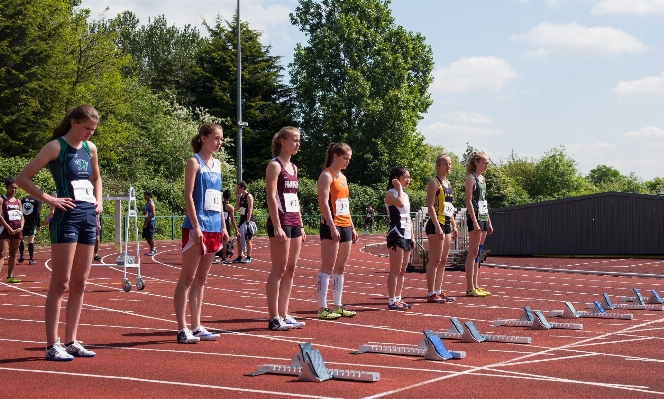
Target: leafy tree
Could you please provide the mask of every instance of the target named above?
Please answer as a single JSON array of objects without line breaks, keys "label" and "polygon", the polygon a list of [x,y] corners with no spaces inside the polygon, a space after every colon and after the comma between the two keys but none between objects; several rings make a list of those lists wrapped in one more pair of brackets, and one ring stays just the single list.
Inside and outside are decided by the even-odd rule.
[{"label": "leafy tree", "polygon": [[535,169],[536,163],[534,159],[522,158],[512,151],[509,157],[504,161],[501,160],[500,164],[500,168],[503,172],[503,173],[511,178],[531,196],[534,189],[534,183]]},{"label": "leafy tree", "polygon": [[349,169],[348,174],[351,181],[369,184],[382,183],[392,166],[402,165],[409,167],[414,177],[414,187],[422,186],[430,174],[430,167],[420,155],[424,142],[423,136],[416,131],[417,124],[432,103],[428,90],[432,77],[433,60],[432,51],[421,34],[407,31],[396,24],[388,7],[389,0],[300,0],[295,12],[290,15],[291,22],[309,37],[307,45],[297,44],[293,62],[290,66],[291,82],[295,90],[303,134],[303,149],[301,157],[307,173],[311,176],[317,175],[321,168],[329,142],[345,141],[354,149],[353,158],[362,168]]},{"label": "leafy tree", "polygon": [[541,200],[563,198],[587,193],[588,188],[578,170],[577,163],[574,159],[567,155],[565,148],[561,146],[550,150],[543,155],[537,162],[534,169],[532,196]]},{"label": "leafy tree", "polygon": [[664,179],[660,177],[655,177],[653,180],[647,181],[644,183],[648,192],[651,193],[655,193],[664,192]]},{"label": "leafy tree", "polygon": [[615,180],[619,180],[622,176],[620,172],[616,169],[612,167],[605,165],[599,165],[590,171],[587,177],[588,180],[595,185],[598,186],[605,183],[609,183]]}]

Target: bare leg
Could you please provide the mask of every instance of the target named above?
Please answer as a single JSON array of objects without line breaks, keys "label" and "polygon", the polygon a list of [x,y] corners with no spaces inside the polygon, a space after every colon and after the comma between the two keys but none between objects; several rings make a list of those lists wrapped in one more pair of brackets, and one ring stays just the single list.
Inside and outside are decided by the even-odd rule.
[{"label": "bare leg", "polygon": [[187,327],[186,318],[187,296],[188,298],[190,288],[193,283],[196,273],[198,267],[202,257],[202,250],[200,245],[195,245],[183,252],[182,255],[182,267],[181,271],[174,295],[174,305],[176,317],[178,324],[178,330],[181,330]]},{"label": "bare leg", "polygon": [[426,272],[427,292],[434,292],[438,279],[439,281],[438,275],[441,274],[440,279],[442,282],[442,274],[444,271],[444,262],[441,272],[440,268],[444,241],[440,239],[437,234],[428,234],[429,254],[429,263]]},{"label": "bare leg", "polygon": [[301,236],[289,240],[288,258],[285,271],[282,277],[279,285],[278,314],[283,317],[288,313],[289,303],[293,282],[294,272],[301,248],[302,238]]},{"label": "bare leg", "polygon": [[479,244],[481,239],[482,233],[481,231],[475,231],[475,230],[468,233],[469,239],[469,243],[467,257],[465,267],[467,283],[467,291],[472,291],[476,286],[477,276],[476,278],[477,270],[475,261],[479,248]]},{"label": "bare leg", "polygon": [[146,239],[146,240],[149,246],[150,250],[150,252],[153,252],[155,247],[154,240],[153,238]]},{"label": "bare leg", "polygon": [[248,240],[246,241],[247,251],[246,256],[249,257],[251,257],[252,252],[252,248],[253,244],[252,245],[252,240]]},{"label": "bare leg", "polygon": [[[281,286],[281,281],[284,276],[289,257],[290,241],[293,239],[288,239],[284,242],[279,242],[276,237],[269,238],[270,244],[270,251],[272,263],[271,271],[266,284],[266,292],[268,309],[270,320],[271,320],[279,315],[279,309]],[[290,286],[287,291],[290,292]],[[290,280],[292,284],[292,276]]]},{"label": "bare leg", "polygon": [[13,272],[16,264],[16,258],[18,247],[21,241],[21,240],[17,239],[9,240],[8,251],[8,276],[13,276]]},{"label": "bare leg", "polygon": [[5,256],[7,255],[8,251],[9,240],[2,239],[1,241],[0,239],[0,273],[2,269],[5,261]]},{"label": "bare leg", "polygon": [[191,329],[194,330],[201,325],[200,320],[201,311],[203,300],[204,285],[206,281],[207,275],[214,259],[214,253],[201,256],[194,279],[189,291],[189,303],[191,315]]},{"label": "bare leg", "polygon": [[90,272],[93,255],[93,245],[76,244],[71,270],[69,284],[69,290],[66,307],[66,324],[65,343],[73,342],[77,336],[77,331],[83,302],[86,283]]},{"label": "bare leg", "polygon": [[446,234],[443,243],[442,253],[438,271],[436,277],[435,285],[436,289],[441,290],[442,292],[442,287],[444,276],[445,267],[449,253],[451,244],[451,234]]},{"label": "bare leg", "polygon": [[[321,255],[321,265],[320,272],[326,274],[330,277],[333,272],[339,249],[339,242],[329,239],[324,239],[320,241]],[[327,308],[327,302],[323,307],[319,302],[319,311],[322,311]],[[327,292],[324,294],[327,295]]]},{"label": "bare leg", "polygon": [[397,282],[396,290],[396,294],[398,297],[402,297],[402,292],[404,281],[405,272],[410,259],[410,251],[401,250],[403,253],[402,258],[402,262],[401,267],[399,271]]},{"label": "bare leg", "polygon": [[403,249],[397,246],[389,249],[389,256],[390,270],[387,281],[388,291],[389,298],[393,298],[397,295],[398,283],[398,279],[403,261],[404,253]]},{"label": "bare leg", "polygon": [[58,337],[58,327],[62,298],[68,286],[77,243],[51,244],[51,256],[52,260],[51,265],[52,269],[50,282],[45,305],[45,323],[47,346],[53,345]]},{"label": "bare leg", "polygon": [[[474,280],[473,281],[474,287],[479,287],[478,281],[479,269],[479,262],[474,262],[474,276]],[[481,238],[477,248],[479,253],[479,250],[479,245],[483,245],[485,241],[487,235],[487,231],[482,231],[481,234]],[[478,253],[473,259],[473,260],[480,254]]]}]

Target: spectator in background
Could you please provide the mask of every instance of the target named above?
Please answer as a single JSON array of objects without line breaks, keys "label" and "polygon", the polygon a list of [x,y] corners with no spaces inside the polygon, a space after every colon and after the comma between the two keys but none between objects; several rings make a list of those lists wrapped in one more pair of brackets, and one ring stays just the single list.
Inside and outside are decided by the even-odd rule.
[{"label": "spectator in background", "polygon": [[154,256],[156,252],[154,241],[154,236],[156,229],[155,206],[153,199],[152,200],[153,195],[151,191],[144,191],[144,198],[146,202],[143,212],[144,218],[144,223],[143,227],[142,238],[145,238],[149,246],[150,250],[149,252],[144,254],[146,256]]},{"label": "spectator in background", "polygon": [[[41,226],[40,215],[43,202],[31,195],[26,195],[21,201],[24,218],[23,237],[19,245],[19,257],[18,262],[21,263],[24,261],[24,242],[27,238],[28,244],[29,262],[30,266],[34,264],[34,241],[36,232]],[[35,186],[39,189],[41,187]]]}]

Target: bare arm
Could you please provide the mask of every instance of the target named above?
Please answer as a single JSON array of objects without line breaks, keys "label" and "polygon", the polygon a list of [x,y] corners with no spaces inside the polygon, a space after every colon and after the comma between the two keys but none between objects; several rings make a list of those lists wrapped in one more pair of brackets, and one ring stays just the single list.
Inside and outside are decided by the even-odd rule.
[{"label": "bare arm", "polygon": [[436,196],[439,189],[438,183],[436,179],[431,179],[428,184],[427,189],[427,208],[429,216],[434,226],[436,234],[442,237],[443,236],[443,232],[437,219],[437,215],[434,207],[435,201]]},{"label": "bare arm", "polygon": [[[64,210],[73,209],[75,206],[74,200],[70,198],[58,198],[47,194],[38,188],[34,184],[31,179],[43,168],[51,161],[56,159],[60,151],[60,147],[58,141],[51,141],[44,146],[37,155],[16,177],[16,182],[18,186],[39,200],[48,203],[53,209],[58,208]],[[96,146],[95,153],[96,155]]]},{"label": "bare arm", "polygon": [[280,165],[275,161],[271,161],[268,165],[266,172],[266,199],[269,215],[276,229],[276,228],[281,226],[278,210],[278,206],[276,197],[277,193],[277,181],[280,170]]},{"label": "bare arm", "polygon": [[[8,224],[4,219],[4,218],[1,211],[0,214],[0,224],[8,231],[12,231],[12,230]],[[1,209],[4,202],[4,201],[0,196],[0,209]]]},{"label": "bare arm", "polygon": [[466,199],[465,201],[468,215],[473,223],[474,226],[478,226],[477,218],[475,214],[474,209],[472,205],[472,197],[473,191],[475,184],[475,178],[471,175],[467,175],[465,182],[465,187]]},{"label": "bare arm", "polygon": [[[185,170],[185,178],[184,195],[185,211],[192,225],[192,229],[200,233],[200,238],[202,235],[196,213],[196,211],[193,199],[193,194],[196,175],[199,167],[198,162],[195,157],[191,157],[187,162]],[[197,243],[201,241],[196,241]]]},{"label": "bare arm", "polygon": [[96,199],[96,213],[101,214],[103,210],[102,189],[102,182],[98,162],[98,157],[97,148],[95,144],[88,141],[88,143],[90,150],[91,165],[92,169],[91,179],[90,179],[94,187],[94,195]]},{"label": "bare arm", "polygon": [[[237,235],[238,231],[238,230],[234,213],[235,210],[233,206],[229,204],[227,204],[225,210],[229,213],[229,217],[232,225]],[[230,226],[227,226],[228,230],[229,235],[230,233],[230,229],[229,231]]]},{"label": "bare arm", "polygon": [[393,188],[397,191],[397,195],[396,195],[388,190],[385,195],[384,200],[387,205],[396,206],[400,208],[405,205],[405,199],[403,195],[403,191],[401,185],[396,178],[393,181]]},{"label": "bare arm", "polygon": [[253,216],[253,209],[254,199],[252,194],[247,194],[247,213],[246,218],[247,216],[247,221],[250,221],[252,216]]}]

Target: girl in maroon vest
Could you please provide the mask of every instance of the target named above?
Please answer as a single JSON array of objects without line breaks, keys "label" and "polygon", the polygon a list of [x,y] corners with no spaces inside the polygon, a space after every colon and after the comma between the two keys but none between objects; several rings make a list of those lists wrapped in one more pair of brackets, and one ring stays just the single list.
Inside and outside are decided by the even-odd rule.
[{"label": "girl in maroon vest", "polygon": [[22,233],[24,222],[21,203],[15,196],[18,187],[13,178],[9,177],[6,181],[6,194],[0,197],[0,206],[1,210],[0,217],[0,272],[3,266],[5,253],[8,253],[8,272],[6,280],[7,283],[17,283],[21,281],[13,276],[13,272],[16,262],[16,254],[20,243],[23,237]]}]

